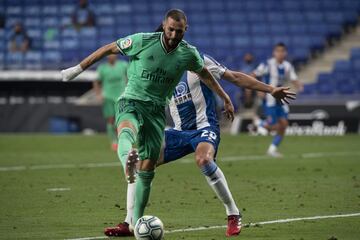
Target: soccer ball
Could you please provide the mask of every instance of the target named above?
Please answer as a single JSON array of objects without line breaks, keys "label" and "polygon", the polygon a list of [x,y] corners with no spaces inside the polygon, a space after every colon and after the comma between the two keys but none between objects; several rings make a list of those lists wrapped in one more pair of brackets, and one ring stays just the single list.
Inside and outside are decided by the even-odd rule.
[{"label": "soccer ball", "polygon": [[144,216],[137,220],[134,230],[135,238],[138,240],[161,240],[163,237],[164,233],[164,229],[162,221],[158,218],[154,216]]}]

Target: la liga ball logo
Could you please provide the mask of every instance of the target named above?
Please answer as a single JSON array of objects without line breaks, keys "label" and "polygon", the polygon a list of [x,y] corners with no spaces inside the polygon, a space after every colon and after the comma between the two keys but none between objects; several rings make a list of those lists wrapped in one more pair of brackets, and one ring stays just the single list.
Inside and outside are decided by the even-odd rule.
[{"label": "la liga ball logo", "polygon": [[120,44],[121,48],[121,49],[125,49],[129,48],[132,44],[132,42],[131,38],[127,38],[123,40],[122,40]]}]

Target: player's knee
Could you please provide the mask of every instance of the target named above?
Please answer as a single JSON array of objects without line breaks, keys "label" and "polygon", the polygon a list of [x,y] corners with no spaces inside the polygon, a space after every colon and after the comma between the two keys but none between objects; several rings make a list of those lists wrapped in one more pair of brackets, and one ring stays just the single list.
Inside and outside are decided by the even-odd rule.
[{"label": "player's knee", "polygon": [[286,120],[281,120],[279,123],[281,129],[284,130],[285,130],[288,125],[288,121]]},{"label": "player's knee", "polygon": [[213,161],[209,158],[211,157],[209,157],[205,154],[199,153],[201,154],[197,154],[196,153],[195,158],[197,164],[200,168],[205,165],[206,165],[211,161]]}]

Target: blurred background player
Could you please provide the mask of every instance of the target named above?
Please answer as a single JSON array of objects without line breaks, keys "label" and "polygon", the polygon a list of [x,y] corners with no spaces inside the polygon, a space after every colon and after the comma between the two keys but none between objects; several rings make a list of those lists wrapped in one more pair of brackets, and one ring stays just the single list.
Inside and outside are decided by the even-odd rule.
[{"label": "blurred background player", "polygon": [[[205,177],[207,182],[224,206],[226,211],[228,223],[226,232],[226,236],[235,236],[239,234],[241,230],[241,215],[229,189],[226,179],[222,171],[215,161],[220,141],[220,132],[218,118],[216,111],[215,100],[215,94],[200,80],[199,76],[191,72],[187,72],[177,86],[174,92],[169,105],[172,119],[175,124],[174,128],[165,131],[165,145],[162,151],[157,166],[164,164],[180,159],[191,153],[195,153],[195,160],[198,166]],[[222,78],[237,86],[269,93],[277,99],[281,100],[294,99],[295,94],[288,91],[288,88],[282,87],[273,87],[263,83],[244,73],[229,70],[207,54],[203,56],[205,66],[218,82]],[[115,227],[111,227],[104,229],[107,236],[129,236],[133,235],[129,228],[129,222],[125,221]],[[134,194],[128,194],[127,199],[127,205],[133,204],[135,196]]]},{"label": "blurred background player", "polygon": [[30,44],[31,40],[23,26],[20,22],[16,22],[13,28],[13,30],[10,36],[10,42],[9,49],[12,53],[19,52],[24,53],[28,51],[30,47]]},{"label": "blurred background player", "polygon": [[71,19],[72,17],[72,23],[74,27],[75,28],[79,30],[84,27],[94,27],[95,25],[95,15],[93,11],[90,8],[87,0],[79,0],[78,5],[78,6],[74,11],[72,14]]},{"label": "blurred background player", "polygon": [[106,128],[107,134],[111,142],[111,146],[113,151],[117,151],[117,136],[115,122],[115,103],[124,91],[127,81],[127,73],[128,63],[122,60],[118,60],[117,56],[114,54],[108,56],[108,61],[98,66],[97,70],[98,76],[98,80],[93,82],[93,87],[97,96],[98,100],[102,102],[103,111],[103,115],[106,120]]},{"label": "blurred background player", "polygon": [[[303,86],[299,80],[291,63],[285,60],[287,56],[287,49],[285,43],[277,43],[273,49],[273,57],[262,63],[256,68],[252,75],[258,78],[261,78],[263,82],[275,87],[282,86],[290,81],[295,87],[297,91],[302,91]],[[263,95],[263,109],[266,117],[266,121],[258,121],[257,126],[260,132],[264,128],[268,131],[275,131],[276,133],[267,151],[267,155],[274,157],[280,157],[283,155],[277,150],[284,137],[286,129],[288,125],[288,118],[289,108],[286,103],[276,99],[269,94]]]}]

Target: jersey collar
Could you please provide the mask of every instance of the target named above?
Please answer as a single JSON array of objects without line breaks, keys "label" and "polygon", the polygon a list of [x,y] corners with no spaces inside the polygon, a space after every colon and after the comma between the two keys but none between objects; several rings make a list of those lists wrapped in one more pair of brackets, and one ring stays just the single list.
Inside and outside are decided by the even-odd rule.
[{"label": "jersey collar", "polygon": [[165,54],[170,54],[177,50],[178,46],[179,48],[180,43],[175,47],[177,48],[175,48],[169,52],[167,51],[164,45],[163,40],[163,36],[164,32],[161,32],[160,39],[160,43]]}]

